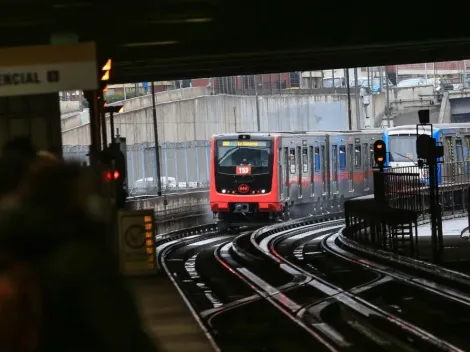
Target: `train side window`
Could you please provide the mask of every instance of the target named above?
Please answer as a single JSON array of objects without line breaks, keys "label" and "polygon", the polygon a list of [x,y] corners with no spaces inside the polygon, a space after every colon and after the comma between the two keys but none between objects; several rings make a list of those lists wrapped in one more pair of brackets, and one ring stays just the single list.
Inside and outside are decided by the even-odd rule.
[{"label": "train side window", "polygon": [[463,153],[463,149],[462,140],[460,139],[456,139],[455,144],[456,142],[456,156],[457,162],[462,162],[464,159]]},{"label": "train side window", "polygon": [[284,195],[283,185],[283,181],[282,154],[282,149],[281,146],[278,150],[278,161],[279,159],[278,167],[279,171],[278,182],[279,191],[281,192],[281,199],[284,198],[283,193]]},{"label": "train side window", "polygon": [[447,151],[449,158],[450,163],[455,161],[454,147],[452,139],[452,137],[446,137],[445,139],[446,141]]},{"label": "train side window", "polygon": [[296,160],[295,149],[291,148],[293,149],[290,149],[290,172],[291,174],[295,174],[296,172]]},{"label": "train side window", "polygon": [[[333,145],[332,148],[332,161],[333,173],[334,175],[337,175],[338,165],[338,160],[337,145]],[[336,176],[335,177],[334,177],[336,181]]]},{"label": "train side window", "polygon": [[354,163],[356,169],[357,168],[361,168],[361,156],[362,158],[361,151],[361,146],[359,145],[355,145]]},{"label": "train side window", "polygon": [[376,167],[375,166],[375,164],[374,151],[373,146],[370,146],[369,152],[370,166],[372,168]]},{"label": "train side window", "polygon": [[339,168],[342,170],[346,169],[346,147],[343,145],[339,147]]},{"label": "train side window", "polygon": [[327,191],[326,185],[327,179],[327,171],[328,173],[327,166],[327,161],[325,149],[326,149],[325,145],[322,145],[321,147],[321,151],[322,169],[322,177],[323,189],[323,193],[326,193]]},{"label": "train side window", "polygon": [[315,147],[315,171],[320,171],[320,149],[319,147]]},{"label": "train side window", "polygon": [[302,151],[302,163],[303,173],[308,173],[308,151],[307,147],[304,147]]},{"label": "train side window", "polygon": [[362,159],[363,157],[363,163],[364,167],[366,170],[369,169],[368,155],[367,154],[368,149],[368,145],[369,144],[365,143],[363,145],[363,151],[362,149],[363,154]]},{"label": "train side window", "polygon": [[314,161],[314,150],[313,146],[310,146],[309,149],[309,154],[310,170],[311,174],[310,177],[311,187],[311,191],[310,196],[313,196],[314,194],[314,170],[315,166]]},{"label": "train side window", "polygon": [[466,152],[467,150],[466,159],[468,161],[470,161],[470,137],[468,136],[465,137]]}]

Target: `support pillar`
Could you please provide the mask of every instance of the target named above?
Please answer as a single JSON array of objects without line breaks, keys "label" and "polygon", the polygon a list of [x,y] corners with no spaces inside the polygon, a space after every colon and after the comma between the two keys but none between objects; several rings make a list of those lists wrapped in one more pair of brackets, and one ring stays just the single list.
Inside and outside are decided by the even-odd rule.
[{"label": "support pillar", "polygon": [[21,136],[28,136],[36,146],[62,156],[61,119],[59,97],[58,93],[51,93],[49,94],[31,95],[7,97],[0,98],[0,153],[2,153],[1,147],[10,139]]}]

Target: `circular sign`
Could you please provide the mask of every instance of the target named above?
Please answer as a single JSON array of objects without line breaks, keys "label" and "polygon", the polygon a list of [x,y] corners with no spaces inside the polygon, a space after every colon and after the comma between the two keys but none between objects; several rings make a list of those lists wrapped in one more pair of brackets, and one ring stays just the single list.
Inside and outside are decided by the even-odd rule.
[{"label": "circular sign", "polygon": [[247,193],[249,190],[249,186],[245,184],[242,184],[238,186],[238,191],[241,193]]},{"label": "circular sign", "polygon": [[133,225],[126,230],[125,235],[125,241],[127,245],[131,248],[136,249],[138,249],[144,246],[146,238],[145,237],[145,230],[144,226],[140,225]]}]

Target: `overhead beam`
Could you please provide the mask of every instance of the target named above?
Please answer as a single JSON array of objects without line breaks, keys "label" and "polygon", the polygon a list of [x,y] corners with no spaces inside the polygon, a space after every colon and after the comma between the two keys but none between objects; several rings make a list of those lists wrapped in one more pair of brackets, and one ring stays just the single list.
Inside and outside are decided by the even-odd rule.
[{"label": "overhead beam", "polygon": [[470,38],[451,41],[436,41],[424,43],[415,42],[356,47],[333,48],[326,50],[308,50],[274,51],[258,53],[247,53],[228,55],[213,55],[186,57],[179,57],[135,63],[118,61],[115,65],[111,83],[121,83],[164,80],[246,74],[280,72],[338,68],[401,64],[427,61],[431,57],[436,61],[456,60],[470,57]]}]

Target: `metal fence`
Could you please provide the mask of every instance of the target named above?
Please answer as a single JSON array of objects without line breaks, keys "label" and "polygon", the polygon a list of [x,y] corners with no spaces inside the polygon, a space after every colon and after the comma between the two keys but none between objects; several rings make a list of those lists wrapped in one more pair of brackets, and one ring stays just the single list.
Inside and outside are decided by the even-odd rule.
[{"label": "metal fence", "polygon": [[[194,190],[209,187],[209,181],[210,141],[206,140],[196,141],[174,143],[164,143],[160,145],[160,170],[162,189],[165,192],[172,192]],[[155,148],[155,143],[142,143],[127,146],[127,159],[128,181],[129,191],[130,195],[152,195],[157,193],[157,174]],[[82,163],[88,163],[88,146],[64,146],[63,151],[65,160],[73,160]]]},{"label": "metal fence", "polygon": [[[397,209],[409,210],[418,213],[419,217],[423,219],[429,217],[430,199],[430,186],[428,169],[415,166],[402,167],[386,169],[384,175],[384,192],[385,200],[390,207]],[[438,179],[439,189],[439,200],[442,207],[443,215],[452,215],[458,213],[464,213],[467,211],[468,193],[468,189],[470,185],[470,161],[460,162],[443,163],[439,165]]]}]

